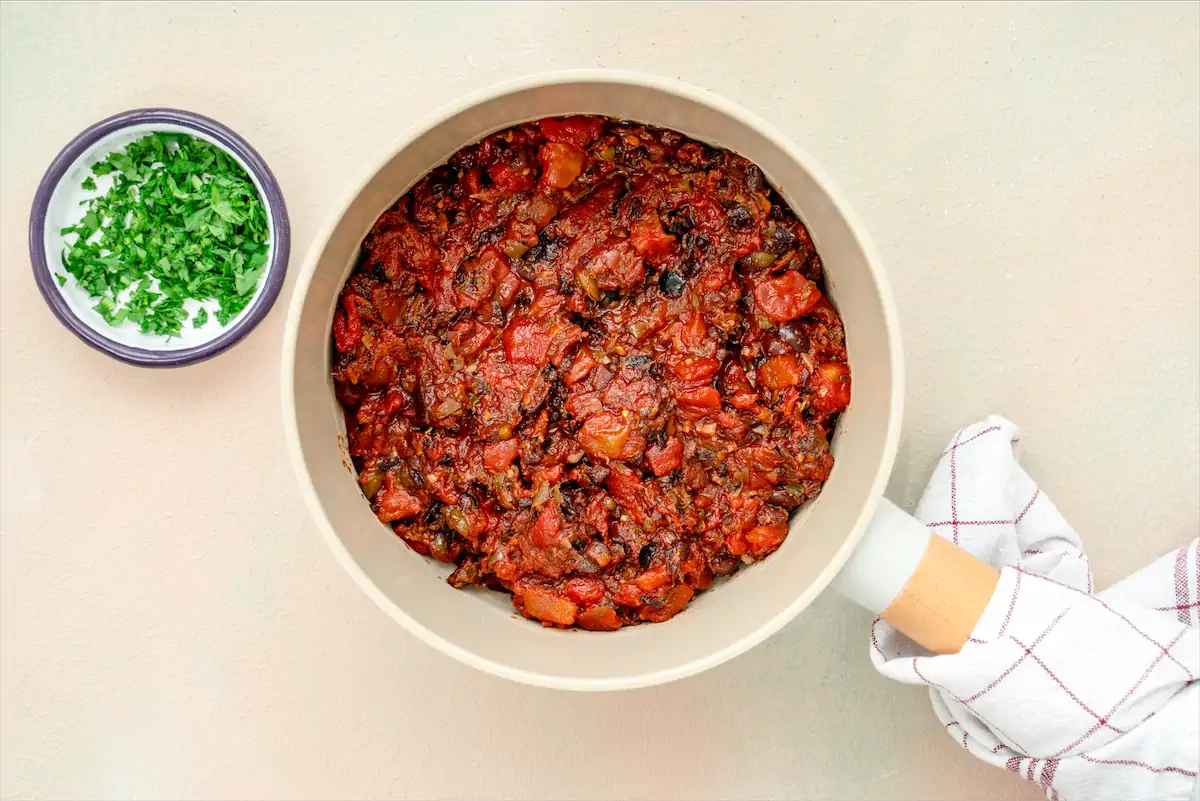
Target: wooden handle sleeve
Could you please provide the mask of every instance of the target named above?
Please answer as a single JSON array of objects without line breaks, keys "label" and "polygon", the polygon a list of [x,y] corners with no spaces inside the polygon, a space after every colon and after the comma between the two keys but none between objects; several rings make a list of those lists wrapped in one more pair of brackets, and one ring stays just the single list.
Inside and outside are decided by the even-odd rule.
[{"label": "wooden handle sleeve", "polygon": [[894,601],[882,613],[883,619],[900,631],[935,654],[957,653],[966,642],[992,596],[999,579],[999,571],[939,536],[930,536],[927,548],[916,569]]},{"label": "wooden handle sleeve", "polygon": [[964,645],[991,598],[999,579],[997,570],[946,540],[933,534],[928,528],[887,500],[882,498],[862,538],[833,583],[842,593],[874,612],[880,613],[886,621],[935,654],[955,653]]}]

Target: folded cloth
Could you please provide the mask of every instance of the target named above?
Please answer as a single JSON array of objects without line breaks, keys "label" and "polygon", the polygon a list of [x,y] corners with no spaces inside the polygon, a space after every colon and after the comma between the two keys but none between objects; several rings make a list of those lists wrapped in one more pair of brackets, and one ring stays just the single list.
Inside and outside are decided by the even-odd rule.
[{"label": "folded cloth", "polygon": [[1200,744],[1200,553],[1197,539],[1104,592],[1093,594],[1091,571],[1079,537],[1018,463],[1019,429],[1007,419],[992,417],[958,432],[942,456],[915,514],[927,527],[1001,570],[998,587],[967,643],[958,654],[933,656],[879,619],[872,624],[870,656],[883,675],[907,683],[928,685],[934,710],[949,734],[973,755],[1039,783],[1050,799],[1185,799],[1197,797]]}]

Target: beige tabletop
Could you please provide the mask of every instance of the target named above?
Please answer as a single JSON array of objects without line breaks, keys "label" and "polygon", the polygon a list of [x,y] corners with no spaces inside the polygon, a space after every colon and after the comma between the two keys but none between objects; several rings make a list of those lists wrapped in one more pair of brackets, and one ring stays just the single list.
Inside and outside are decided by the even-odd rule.
[{"label": "beige tabletop", "polygon": [[242,345],[212,362],[172,372],[129,368],[87,348],[56,322],[36,292],[25,244],[28,207],[44,167],[70,138],[98,118],[133,107],[169,105],[212,115],[245,135],[270,163],[288,198],[296,266],[334,201],[410,125],[449,99],[507,77],[565,67],[624,67],[678,77],[739,101],[792,135],[822,163],[862,216],[882,255],[900,308],[909,378],[903,441],[889,496],[910,508],[952,431],[993,411],[1023,426],[1026,465],[1084,537],[1101,587],[1197,534],[1200,475],[1200,6],[1193,4],[897,5],[356,5],[4,4],[0,14],[0,391],[3,405],[0,794],[5,798],[337,797],[1034,799],[1038,788],[973,760],[935,721],[924,690],[885,682],[868,663],[867,613],[829,594],[763,646],[709,673],[662,688],[592,697],[533,689],[485,676],[436,652],[402,630],[361,593],[325,548],[298,497],[280,423],[278,366],[289,279],[276,309]]}]

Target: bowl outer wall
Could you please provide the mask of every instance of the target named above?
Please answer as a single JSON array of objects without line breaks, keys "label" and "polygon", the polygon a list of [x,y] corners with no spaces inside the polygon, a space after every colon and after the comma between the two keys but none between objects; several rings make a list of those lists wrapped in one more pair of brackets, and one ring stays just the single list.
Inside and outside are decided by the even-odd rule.
[{"label": "bowl outer wall", "polygon": [[[611,70],[586,70],[528,76],[466,96],[417,125],[351,189],[318,232],[299,275],[286,322],[281,375],[284,425],[289,449],[305,501],[331,549],[362,589],[409,631],[458,660],[492,674],[538,686],[578,690],[615,690],[653,685],[701,672],[740,654],[778,630],[802,610],[829,584],[858,542],[882,494],[895,457],[902,411],[903,385],[902,351],[893,302],[876,254],[860,223],[820,168],[782,133],[741,107],[712,93],[659,77]],[[355,261],[349,248],[338,280],[316,274],[335,235],[348,239],[342,222],[365,196],[372,197],[371,221],[423,174],[468,142],[526,119],[568,113],[615,113],[580,100],[577,107],[535,112],[542,97],[571,91],[636,95],[643,104],[631,104],[628,118],[676,129],[718,145],[730,145],[668,119],[676,106],[759,142],[775,159],[786,158],[814,199],[808,206],[793,201],[788,187],[779,185],[756,152],[740,152],[760,165],[808,226],[824,258],[826,246],[850,247],[858,268],[849,276],[858,287],[853,307],[842,308],[849,293],[834,268],[827,275],[833,300],[847,318],[847,339],[856,394],[834,437],[835,469],[821,497],[792,518],[792,534],[775,555],[693,601],[688,611],[666,624],[635,627],[608,634],[543,629],[516,616],[503,595],[453,591],[440,580],[448,571],[414,556],[386,527],[376,522],[359,494],[354,512],[347,494],[358,490],[351,480],[329,475],[325,459],[310,468],[305,450],[328,445],[303,439],[302,429],[326,426],[299,416],[298,403],[314,402],[297,394],[297,372],[324,368],[329,421],[338,415],[328,376],[328,332],[338,290]],[[382,193],[373,184],[380,174],[411,151],[430,149],[430,139],[457,125],[470,124],[472,114],[495,103],[512,103],[512,118],[493,121],[424,155],[421,168],[407,185]],[[311,338],[316,320],[305,312],[316,277],[328,296],[320,305],[324,330],[321,355],[299,350],[302,322]],[[754,607],[760,595],[784,595],[787,599],[749,623],[733,613],[740,607]],[[793,582],[785,569],[814,570],[795,558],[815,545],[826,552],[808,581]],[[836,533],[800,531],[823,504],[819,517],[841,517]],[[860,328],[871,331],[872,348],[864,352],[849,318],[867,305]],[[828,216],[842,242],[822,241],[822,228],[814,228],[809,217]],[[847,466],[843,451],[852,448],[871,452],[870,462]],[[335,527],[326,505],[338,505],[354,522]],[[855,486],[851,504],[828,496],[835,486]],[[343,436],[338,439],[342,466],[353,476]],[[859,377],[876,378],[874,387],[860,387]],[[355,234],[355,249],[369,226]],[[860,401],[859,390],[876,390]]]}]

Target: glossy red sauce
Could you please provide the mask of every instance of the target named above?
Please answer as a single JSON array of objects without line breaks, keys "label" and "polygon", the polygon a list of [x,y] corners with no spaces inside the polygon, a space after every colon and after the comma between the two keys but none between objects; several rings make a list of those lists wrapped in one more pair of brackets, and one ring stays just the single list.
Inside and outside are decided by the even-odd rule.
[{"label": "glossy red sauce", "polygon": [[457,565],[448,581],[510,591],[517,610],[546,624],[606,631],[645,621],[667,621],[717,577],[771,554],[786,537],[789,513],[818,493],[833,464],[827,438],[851,397],[843,325],[821,292],[822,266],[807,231],[748,160],[662,129],[592,117],[576,117],[519,125],[458,151],[380,217],[363,243],[361,260],[341,294],[333,325],[335,387],[345,412],[351,453],[372,508],[415,551]]}]

